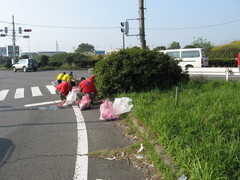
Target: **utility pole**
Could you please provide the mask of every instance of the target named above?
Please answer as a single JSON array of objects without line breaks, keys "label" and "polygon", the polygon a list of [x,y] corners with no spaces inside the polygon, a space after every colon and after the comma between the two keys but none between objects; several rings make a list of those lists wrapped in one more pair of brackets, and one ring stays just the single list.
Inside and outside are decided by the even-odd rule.
[{"label": "utility pole", "polygon": [[56,39],[56,52],[58,52],[58,43]]},{"label": "utility pole", "polygon": [[125,36],[123,32],[123,49],[125,49]]},{"label": "utility pole", "polygon": [[16,51],[16,36],[15,27],[14,20],[14,16],[12,16],[13,31],[11,32],[13,32],[12,36],[13,44],[13,64],[17,63],[16,62],[16,54],[15,49]]},{"label": "utility pole", "polygon": [[139,32],[140,38],[141,48],[144,49],[146,48],[145,31],[144,18],[144,0],[139,0]]}]

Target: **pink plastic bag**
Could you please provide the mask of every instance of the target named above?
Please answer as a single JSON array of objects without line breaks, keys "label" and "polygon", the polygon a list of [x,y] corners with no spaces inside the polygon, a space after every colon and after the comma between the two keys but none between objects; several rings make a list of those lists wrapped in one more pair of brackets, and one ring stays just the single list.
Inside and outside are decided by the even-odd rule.
[{"label": "pink plastic bag", "polygon": [[79,103],[79,107],[81,111],[82,110],[90,109],[91,105],[91,100],[89,94],[87,94],[83,96]]},{"label": "pink plastic bag", "polygon": [[112,102],[108,100],[104,100],[100,107],[100,120],[114,120],[119,118],[119,116],[114,115],[113,103]]}]

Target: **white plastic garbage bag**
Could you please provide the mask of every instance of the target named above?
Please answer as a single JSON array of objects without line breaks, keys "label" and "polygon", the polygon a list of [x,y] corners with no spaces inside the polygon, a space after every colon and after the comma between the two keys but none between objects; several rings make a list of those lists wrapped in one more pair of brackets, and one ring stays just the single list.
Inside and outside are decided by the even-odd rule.
[{"label": "white plastic garbage bag", "polygon": [[57,80],[51,82],[53,86],[57,86],[58,84]]},{"label": "white plastic garbage bag", "polygon": [[67,96],[66,101],[63,105],[64,106],[70,105],[74,103],[76,100],[76,96],[77,92],[73,90],[72,91],[71,90]]},{"label": "white plastic garbage bag", "polygon": [[120,98],[115,98],[113,105],[114,113],[116,115],[124,114],[125,113],[130,112],[133,106],[132,101],[132,99],[127,97],[124,97]]}]

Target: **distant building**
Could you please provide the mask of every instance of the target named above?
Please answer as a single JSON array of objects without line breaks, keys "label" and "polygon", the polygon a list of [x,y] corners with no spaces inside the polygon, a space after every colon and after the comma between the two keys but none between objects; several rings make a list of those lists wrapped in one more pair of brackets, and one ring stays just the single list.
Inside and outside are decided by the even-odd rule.
[{"label": "distant building", "polygon": [[97,50],[99,51],[95,51],[95,55],[105,55],[105,51],[103,50]]},{"label": "distant building", "polygon": [[7,56],[7,48],[5,47],[0,47],[0,56]]},{"label": "distant building", "polygon": [[118,52],[122,49],[118,48],[117,48],[107,51],[107,54],[110,54],[116,52]]},{"label": "distant building", "polygon": [[63,51],[39,51],[38,54],[41,55],[52,56],[56,54],[67,53]]}]

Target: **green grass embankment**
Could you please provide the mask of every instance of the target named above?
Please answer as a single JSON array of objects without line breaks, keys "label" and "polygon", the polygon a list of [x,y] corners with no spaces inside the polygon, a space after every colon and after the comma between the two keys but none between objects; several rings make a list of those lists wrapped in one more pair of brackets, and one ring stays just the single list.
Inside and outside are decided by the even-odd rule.
[{"label": "green grass embankment", "polygon": [[[147,130],[143,133],[144,145],[147,149],[148,154],[147,156],[154,164],[163,175],[164,179],[175,179],[183,173],[190,178],[198,180],[202,179],[206,180],[221,179],[236,179],[240,177],[239,161],[240,149],[239,135],[240,129],[240,82],[210,81],[191,81],[190,83],[179,87],[179,97],[177,107],[175,101],[175,89],[163,92],[157,90],[145,93],[139,93],[125,94],[120,96],[127,96],[133,99],[134,107],[132,111],[133,116],[128,122],[132,122],[134,118],[142,126],[146,127]],[[150,139],[155,139],[155,145],[161,145],[177,166],[177,172],[171,167],[167,165],[162,158],[162,154],[156,151]]]}]

